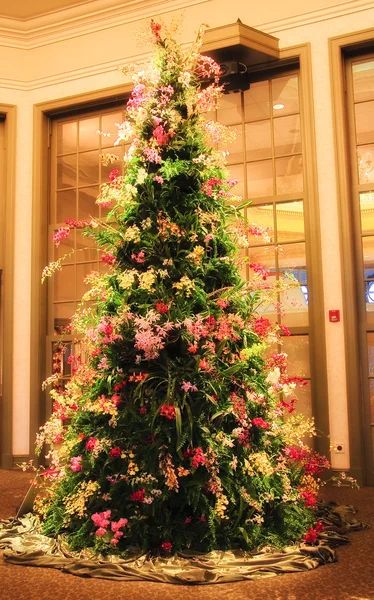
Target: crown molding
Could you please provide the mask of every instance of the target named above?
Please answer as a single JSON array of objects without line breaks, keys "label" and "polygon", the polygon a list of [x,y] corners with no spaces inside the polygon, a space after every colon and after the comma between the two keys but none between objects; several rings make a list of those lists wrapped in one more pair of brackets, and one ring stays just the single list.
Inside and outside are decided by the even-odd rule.
[{"label": "crown molding", "polygon": [[0,16],[0,46],[6,46],[14,48],[28,50],[117,26],[145,19],[176,10],[182,10],[195,5],[204,4],[213,0],[156,0],[132,0],[118,4],[118,0],[96,0],[95,4],[96,10],[87,13],[87,3],[81,4],[77,6],[25,20],[12,19]]},{"label": "crown molding", "polygon": [[[159,0],[132,0],[125,5],[110,7],[84,16],[74,17],[73,21],[68,19],[57,24],[40,27],[36,30],[30,30],[29,34],[34,36],[32,44],[26,45],[29,49],[53,42],[47,40],[46,36],[54,36],[55,41],[67,39],[102,29],[118,26],[120,10],[122,14],[120,23],[131,22],[180,8],[209,2],[213,0],[164,0],[161,9]],[[121,66],[135,62],[141,62],[147,59],[148,53],[143,53],[130,57],[119,57],[112,61],[105,62],[74,70],[59,73],[27,81],[16,79],[0,78],[0,88],[24,91],[29,91],[88,77],[116,71]],[[337,6],[319,10],[280,20],[256,25],[263,33],[273,33],[368,10],[373,10],[372,0],[350,0]],[[77,9],[83,10],[84,4],[58,13],[69,13]],[[2,21],[0,17],[0,47],[3,43]],[[112,4],[115,0],[97,0],[102,4]],[[34,21],[45,17],[38,17],[28,21]],[[46,15],[49,19],[57,13]],[[9,42],[8,46],[17,47]],[[27,22],[21,21],[22,27]]]},{"label": "crown molding", "polygon": [[[57,15],[57,13],[66,12],[74,8],[81,8],[82,5],[86,5],[89,3],[93,4],[97,0],[74,0],[76,1],[69,4],[70,5],[63,6],[48,10],[40,10],[36,11],[34,15],[23,17],[12,17],[2,12],[0,14],[0,19],[7,20],[18,24],[25,23],[38,18],[41,17],[53,15]],[[115,0],[107,0],[107,3],[111,2],[114,6]],[[57,20],[59,16],[55,16],[51,18]],[[0,11],[4,10],[0,6]]]},{"label": "crown molding", "polygon": [[350,0],[333,6],[317,10],[310,11],[290,17],[278,20],[255,25],[254,27],[258,28],[267,33],[274,33],[324,21],[368,10],[373,10],[374,5],[372,0]]},{"label": "crown molding", "polygon": [[[93,65],[86,67],[59,73],[29,81],[22,81],[14,79],[10,79],[0,78],[0,88],[7,89],[14,89],[22,91],[30,91],[79,79],[82,79],[102,74],[107,74],[111,72],[119,72],[121,66],[135,62],[140,65],[148,59],[149,53],[136,55],[132,57],[125,57],[114,60]],[[128,83],[120,73],[121,82],[124,86]]]},{"label": "crown molding", "polygon": [[[0,17],[0,46],[6,46],[26,50],[35,48],[124,24],[148,18],[175,10],[181,10],[199,4],[204,4],[212,0],[144,0],[129,0],[118,5],[118,0],[95,0],[95,10],[88,12],[90,1],[75,6],[25,20]],[[273,33],[343,16],[372,9],[373,5],[372,0],[349,0],[333,6],[322,9],[310,11],[275,21],[261,23],[254,26],[265,33]]]}]

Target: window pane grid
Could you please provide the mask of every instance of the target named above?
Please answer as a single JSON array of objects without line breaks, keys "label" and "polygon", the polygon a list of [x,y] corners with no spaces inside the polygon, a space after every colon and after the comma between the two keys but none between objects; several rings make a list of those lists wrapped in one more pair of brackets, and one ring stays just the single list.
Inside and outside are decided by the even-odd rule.
[{"label": "window pane grid", "polygon": [[374,113],[374,60],[352,62],[353,113],[354,131],[354,137],[356,149],[356,179],[357,199],[359,203],[361,226],[361,240],[363,273],[363,290],[366,307],[367,325],[373,322],[374,300],[374,236],[370,235],[374,230],[374,188],[370,188],[374,181],[374,133],[373,117]]},{"label": "window pane grid", "polygon": [[[250,239],[250,247],[243,252],[249,258],[254,254],[267,263],[272,277],[279,278],[281,272],[290,269],[304,288],[304,315],[296,309],[291,320],[277,311],[263,315],[299,329],[307,325],[307,278],[305,255],[305,240],[303,216],[303,172],[297,88],[298,75],[273,78],[253,84],[248,92],[226,96],[222,108],[215,112],[215,118],[239,130],[239,140],[228,159],[231,176],[239,178],[240,184],[232,191],[254,201],[252,206],[244,211],[246,218],[254,207],[260,212],[266,203],[268,212],[264,217],[270,227],[273,238],[271,245]],[[114,131],[113,122],[122,120],[123,111],[114,110],[100,111],[58,121],[55,131],[57,137],[52,158],[55,174],[51,197],[54,219],[50,224],[53,232],[68,218],[87,218],[89,211],[97,211],[92,216],[99,218],[106,213],[93,203],[101,183],[108,180],[108,174],[114,168],[120,168],[123,174],[123,161],[121,156],[128,146],[113,147],[114,137],[96,136],[95,131],[110,129]],[[59,284],[51,306],[50,336],[59,335],[70,317],[74,312],[84,290],[83,277],[90,267],[101,268],[100,261],[93,256],[94,250],[88,249],[74,254],[63,269],[69,269],[68,273],[63,273],[61,278],[70,280],[70,295],[62,298]],[[120,157],[117,162],[106,167],[101,163],[100,155],[109,152]],[[74,234],[74,249],[79,250],[89,240],[79,239]],[[308,340],[307,334],[288,337],[290,343],[296,343],[303,337]],[[303,369],[308,380],[309,359],[305,354]],[[276,102],[284,104],[284,108],[277,112],[272,106]],[[251,269],[246,264],[243,275],[249,278]],[[290,298],[290,312],[297,299]],[[64,254],[69,247],[63,247],[60,252]],[[64,373],[63,379],[70,377]]]},{"label": "window pane grid", "polygon": [[[249,264],[260,262],[270,273],[270,278],[278,279],[285,273],[291,273],[302,287],[290,291],[281,298],[286,306],[286,315],[278,311],[268,316],[272,319],[296,327],[308,326],[308,287],[305,250],[305,239],[303,205],[303,173],[298,92],[298,75],[277,77],[252,84],[250,90],[243,93],[225,96],[214,118],[238,132],[237,139],[228,158],[228,166],[231,176],[242,179],[233,191],[255,202],[243,212],[248,220],[269,228],[273,240],[270,244],[250,235],[249,246],[244,252]],[[247,279],[254,275],[248,265],[246,271]],[[272,107],[278,103],[282,103],[278,110]]]},{"label": "window pane grid", "polygon": [[370,58],[351,62],[349,77],[351,84],[349,91],[351,98],[350,104],[352,129],[352,149],[356,155],[352,156],[353,186],[353,200],[358,208],[361,228],[360,256],[358,256],[358,271],[361,272],[362,282],[359,287],[366,318],[366,344],[362,338],[362,344],[367,352],[367,362],[363,376],[367,378],[367,385],[364,394],[371,431],[372,449],[374,453],[374,334],[373,329],[374,321],[374,159],[374,58]]},{"label": "window pane grid", "polygon": [[[50,236],[70,218],[79,220],[90,218],[103,218],[107,211],[101,208],[95,203],[101,184],[109,181],[109,173],[114,168],[120,168],[123,175],[123,153],[126,147],[122,145],[117,147],[112,146],[118,134],[114,123],[123,121],[123,109],[109,109],[56,120],[53,127],[54,140],[52,144],[52,170],[51,201],[52,206],[51,215]],[[74,253],[65,259],[61,271],[57,272],[53,283],[50,284],[49,325],[49,336],[57,336],[61,334],[75,311],[85,291],[84,279],[93,270],[103,270],[97,248],[90,239],[83,237],[78,229],[71,232],[69,238],[63,240],[58,248],[51,245],[50,260],[55,260],[74,249]],[[117,154],[118,158],[113,164],[103,165],[100,156],[107,153]],[[97,131],[106,131],[110,129],[111,136],[98,134]],[[62,376],[69,378],[70,374]]]},{"label": "window pane grid", "polygon": [[[235,126],[237,126],[241,124],[243,122],[246,124],[251,123],[258,123],[262,121],[266,121],[267,119],[263,117],[259,117],[259,118],[244,119],[243,121],[236,121],[229,125]],[[287,112],[287,117],[297,117],[301,114],[300,113],[299,111],[295,111],[291,112]],[[277,119],[284,118],[279,116],[274,115],[270,115],[269,118],[274,120],[275,122]]]}]

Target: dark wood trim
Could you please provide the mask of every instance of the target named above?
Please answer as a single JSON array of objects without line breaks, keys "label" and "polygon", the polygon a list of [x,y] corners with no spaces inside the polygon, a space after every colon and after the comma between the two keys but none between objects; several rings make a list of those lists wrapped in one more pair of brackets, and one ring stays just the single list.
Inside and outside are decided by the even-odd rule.
[{"label": "dark wood trim", "polygon": [[[287,48],[277,48],[277,38],[263,38],[262,51],[273,59],[266,64],[257,64],[248,62],[251,58],[246,50],[256,47],[256,31],[244,25],[238,19],[237,23],[208,30],[205,35],[201,52],[209,54],[219,61],[222,57],[222,49],[229,53],[230,47],[238,60],[249,66],[249,78],[251,82],[258,81],[268,74],[272,77],[290,72],[297,68],[300,76],[301,117],[303,142],[305,193],[295,195],[295,199],[304,198],[308,277],[310,305],[310,328],[301,328],[297,333],[309,333],[311,375],[313,388],[312,393],[313,413],[317,430],[320,434],[315,440],[315,447],[321,453],[330,458],[330,432],[326,349],[325,310],[323,288],[322,259],[318,181],[316,162],[316,138],[315,134],[311,51],[309,43],[297,45]],[[253,205],[266,203],[273,200],[273,196],[254,199]]]},{"label": "dark wood trim", "polygon": [[6,144],[5,153],[5,205],[3,209],[4,221],[1,231],[1,236],[4,247],[4,267],[2,287],[3,295],[3,334],[2,338],[3,346],[3,392],[1,416],[1,431],[2,435],[1,446],[1,468],[12,468],[13,400],[13,334],[14,312],[14,246],[15,224],[15,183],[16,179],[15,168],[16,144],[16,107],[12,105],[0,105],[0,111],[5,116],[4,131]]},{"label": "dark wood trim", "polygon": [[341,255],[342,273],[343,307],[345,339],[346,374],[348,410],[350,457],[350,469],[360,485],[372,483],[367,477],[363,439],[363,433],[366,428],[363,417],[363,406],[360,371],[360,356],[358,326],[358,311],[356,289],[356,265],[354,248],[352,243],[353,235],[352,224],[353,220],[351,196],[352,184],[350,174],[349,139],[348,137],[344,53],[354,51],[358,48],[363,48],[368,43],[373,43],[373,30],[369,29],[329,39],[330,67],[334,136],[337,189]]},{"label": "dark wood trim", "polygon": [[310,43],[306,43],[288,48],[280,49],[279,61],[289,61],[299,63],[300,73],[300,106],[304,163],[304,176],[305,200],[304,204],[306,239],[306,254],[308,269],[309,310],[310,324],[309,330],[311,379],[313,387],[312,392],[312,409],[318,436],[315,440],[315,449],[322,454],[330,458],[330,431],[328,395],[325,320],[325,309],[323,289],[322,254],[317,166],[316,155],[316,138],[315,131],[311,53]]}]

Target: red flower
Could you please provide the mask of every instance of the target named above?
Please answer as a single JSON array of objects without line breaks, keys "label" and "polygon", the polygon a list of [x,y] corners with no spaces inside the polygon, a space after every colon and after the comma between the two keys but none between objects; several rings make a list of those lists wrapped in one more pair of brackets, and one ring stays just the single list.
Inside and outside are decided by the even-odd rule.
[{"label": "red flower", "polygon": [[122,389],[122,388],[126,386],[126,382],[125,381],[121,381],[123,382],[120,382],[114,385],[113,389],[114,391],[118,391]]},{"label": "red flower", "polygon": [[265,337],[270,333],[272,326],[272,325],[270,321],[271,320],[261,317],[257,319],[256,318],[254,325],[254,330],[257,335],[261,337]]},{"label": "red flower", "polygon": [[135,372],[134,374],[129,376],[129,382],[140,382],[147,378],[148,377],[148,373],[146,372],[141,372],[137,374]]},{"label": "red flower", "polygon": [[70,234],[70,228],[68,227],[60,227],[52,237],[53,242],[54,242],[57,248],[60,244],[63,239],[67,238]]},{"label": "red flower", "polygon": [[190,344],[186,350],[192,354],[196,354],[198,350],[198,346],[196,342],[193,343],[195,344]]},{"label": "red flower", "polygon": [[185,450],[184,453],[184,458],[187,459],[192,459],[191,462],[191,466],[194,468],[198,468],[200,464],[201,465],[205,465],[206,459],[204,453],[201,447],[196,447],[198,448]]},{"label": "red flower", "polygon": [[109,453],[109,455],[110,459],[114,459],[120,457],[121,453],[121,448],[117,446],[117,447],[112,448]]},{"label": "red flower", "polygon": [[304,465],[304,469],[306,474],[310,475],[317,474],[321,474],[323,468],[329,468],[329,463],[326,457],[321,456],[317,453],[314,453]]},{"label": "red flower", "polygon": [[169,134],[165,132],[165,131],[162,125],[158,125],[154,130],[152,135],[155,137],[157,144],[160,146],[167,144],[169,139]]},{"label": "red flower", "polygon": [[216,303],[222,310],[228,307],[229,303],[229,301],[222,298],[219,298],[216,302]]},{"label": "red flower", "polygon": [[322,456],[315,452],[308,449],[298,448],[293,446],[289,446],[284,449],[285,454],[289,459],[301,462],[303,467],[306,474],[311,475],[318,474],[322,473],[322,468],[329,468],[329,463],[326,457]]},{"label": "red flower", "polygon": [[249,430],[245,429],[243,429],[243,431],[239,434],[238,439],[238,444],[247,448],[249,448],[251,444],[250,443],[250,434]]},{"label": "red flower", "polygon": [[101,261],[109,265],[113,265],[117,263],[116,257],[110,252],[104,252]]},{"label": "red flower", "polygon": [[158,302],[157,304],[156,302],[156,309],[159,314],[167,313],[169,309],[169,305],[162,302]]},{"label": "red flower", "polygon": [[249,267],[256,273],[260,275],[261,275],[263,280],[266,280],[269,275],[270,275],[270,271],[266,270],[261,264],[257,263],[250,263]]},{"label": "red flower", "polygon": [[260,417],[258,417],[253,419],[252,418],[252,423],[257,427],[264,429],[269,429],[269,423],[265,421]]},{"label": "red flower", "polygon": [[215,324],[216,324],[216,320],[214,316],[212,315],[210,315],[205,321],[208,326],[214,328]]},{"label": "red flower", "polygon": [[204,358],[199,361],[199,368],[202,370],[207,370],[209,367],[209,361],[208,363],[207,359]]},{"label": "red flower", "polygon": [[291,334],[291,333],[288,327],[284,325],[280,325],[280,328],[284,336],[290,336]]},{"label": "red flower", "polygon": [[308,458],[309,454],[307,450],[293,446],[287,446],[289,447],[285,447],[284,452],[286,456],[288,456],[291,460],[302,461]]},{"label": "red flower", "polygon": [[247,413],[244,399],[242,396],[238,396],[235,392],[232,392],[230,396],[233,404],[233,412],[238,422],[246,425],[247,423]]},{"label": "red flower", "polygon": [[308,381],[300,377],[296,376],[292,376],[292,377],[283,378],[282,381],[283,384],[286,384],[295,383],[300,386],[303,387],[308,385]]},{"label": "red flower", "polygon": [[77,437],[77,439],[80,441],[84,441],[82,440],[86,439],[86,435],[83,433],[79,433]]},{"label": "red flower", "polygon": [[82,228],[90,225],[91,222],[88,220],[80,220],[70,219],[66,219],[65,222],[70,228]]},{"label": "red flower", "polygon": [[104,328],[104,332],[107,337],[110,337],[113,333],[114,329],[112,325],[113,324],[107,323]]},{"label": "red flower", "polygon": [[213,194],[213,188],[223,183],[223,180],[215,177],[211,178],[207,181],[207,182],[202,185],[202,190],[207,196],[211,197]]},{"label": "red flower", "polygon": [[145,494],[146,492],[145,487],[134,492],[130,495],[130,500],[134,501],[135,502],[139,502],[144,503]]},{"label": "red flower", "polygon": [[[40,473],[40,477],[47,477],[51,479],[55,478],[59,478],[58,477],[61,471],[61,469],[56,467],[52,467]],[[82,470],[82,466],[81,468],[79,461],[78,463],[79,467],[77,469],[73,469],[71,465],[72,471],[78,471]],[[72,457],[71,461],[75,460],[78,461],[78,459],[82,460],[82,457],[74,457],[74,460]]]},{"label": "red flower", "polygon": [[283,353],[273,353],[269,359],[267,361],[267,368],[272,369],[277,366],[280,370],[281,374],[285,374],[287,369],[287,354]]},{"label": "red flower", "polygon": [[317,502],[317,500],[315,496],[314,496],[312,492],[304,491],[300,493],[300,498],[304,499],[305,506],[310,507],[315,506]]},{"label": "red flower", "polygon": [[116,179],[120,174],[120,170],[118,168],[114,168],[109,174],[109,180],[112,182],[116,180]]},{"label": "red flower", "polygon": [[169,420],[174,420],[176,416],[175,409],[174,405],[164,404],[161,407],[160,411],[160,415],[164,417]]},{"label": "red flower", "polygon": [[152,33],[157,41],[161,41],[161,37],[159,33],[162,27],[161,24],[157,23],[152,19],[150,24]]},{"label": "red flower", "polygon": [[315,531],[318,533],[324,530],[325,528],[324,523],[323,525],[322,521],[318,521],[316,525],[315,526]]},{"label": "red flower", "polygon": [[140,264],[145,262],[144,258],[145,254],[143,250],[141,250],[138,254],[132,253],[131,255],[131,259]]},{"label": "red flower", "polygon": [[166,552],[170,552],[172,548],[172,544],[169,542],[166,541],[161,544],[162,549],[166,551]]},{"label": "red flower", "polygon": [[296,398],[292,398],[288,403],[284,400],[282,398],[280,401],[280,406],[286,410],[287,410],[287,412],[291,414],[295,409],[295,406],[294,406],[297,400]]},{"label": "red flower", "polygon": [[111,397],[111,400],[113,404],[117,407],[120,405],[121,401],[121,396],[117,394],[113,394]]},{"label": "red flower", "polygon": [[97,442],[97,439],[92,437],[90,437],[86,443],[85,447],[86,447],[87,450],[94,450],[96,446]]},{"label": "red flower", "polygon": [[312,544],[316,542],[317,538],[317,533],[315,529],[311,528],[310,528],[304,536],[304,539],[305,543],[310,544]]}]

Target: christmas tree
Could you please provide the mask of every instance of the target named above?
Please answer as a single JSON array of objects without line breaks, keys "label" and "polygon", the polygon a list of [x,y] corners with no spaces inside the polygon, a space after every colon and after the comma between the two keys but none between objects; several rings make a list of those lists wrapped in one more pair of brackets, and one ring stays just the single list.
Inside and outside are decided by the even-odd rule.
[{"label": "christmas tree", "polygon": [[[248,236],[269,236],[265,230],[240,218],[242,207],[231,191],[235,183],[223,166],[230,132],[202,115],[214,108],[221,92],[219,67],[210,57],[199,55],[202,29],[194,46],[184,50],[159,24],[151,22],[154,60],[146,70],[131,73],[135,86],[127,105],[125,122],[119,126],[118,143],[131,140],[123,176],[117,168],[111,172],[108,184],[103,185],[97,203],[110,208],[106,221],[69,221],[53,235],[56,245],[76,227],[95,239],[109,271],[88,276],[91,288],[70,324],[81,342],[81,355],[69,356],[73,375],[64,391],[51,379],[54,413],[38,435],[38,448],[50,444],[50,466],[44,473],[44,484],[34,504],[46,535],[64,534],[73,550],[91,547],[102,553],[118,553],[124,556],[135,549],[169,552],[221,549],[252,549],[268,544],[278,547],[303,540],[313,542],[320,525],[316,523],[315,508],[321,469],[328,466],[326,459],[313,452],[301,439],[314,425],[293,414],[296,378],[288,376],[286,354],[266,352],[267,348],[289,333],[285,327],[270,322],[257,308],[277,298],[280,291],[293,283],[286,279],[270,285],[262,265],[250,264],[254,276],[248,284],[240,279],[238,247],[248,244]],[[45,268],[44,277],[61,267],[61,259]]]}]

